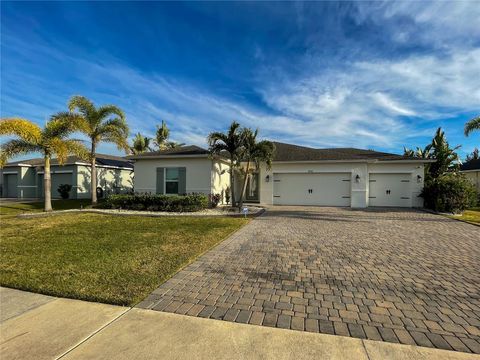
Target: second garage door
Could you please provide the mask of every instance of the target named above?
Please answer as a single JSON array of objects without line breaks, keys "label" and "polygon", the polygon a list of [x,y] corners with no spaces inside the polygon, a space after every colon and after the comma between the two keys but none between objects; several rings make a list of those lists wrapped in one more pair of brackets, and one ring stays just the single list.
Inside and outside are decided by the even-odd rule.
[{"label": "second garage door", "polygon": [[404,174],[372,173],[369,176],[369,206],[392,207],[412,207],[411,192],[411,174],[406,173]]},{"label": "second garage door", "polygon": [[273,203],[277,205],[308,205],[331,206],[350,206],[350,190],[351,186],[350,181],[351,173],[318,173],[314,174],[306,173],[275,173],[273,177],[274,181]]}]

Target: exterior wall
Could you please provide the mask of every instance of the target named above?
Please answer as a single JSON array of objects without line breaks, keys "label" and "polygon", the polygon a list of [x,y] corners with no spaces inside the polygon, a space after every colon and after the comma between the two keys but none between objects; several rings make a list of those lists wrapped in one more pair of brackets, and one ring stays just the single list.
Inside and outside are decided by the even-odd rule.
[{"label": "exterior wall", "polygon": [[[18,188],[19,180],[21,177],[22,168],[20,167],[7,167],[0,170],[1,172],[2,197],[7,197],[13,191],[16,195],[17,198],[18,196]],[[16,177],[15,190],[9,191],[7,181],[7,176],[14,176]]]},{"label": "exterior wall", "polygon": [[[210,194],[214,187],[212,177],[212,160],[205,157],[201,158],[187,158],[157,159],[139,159],[135,161],[134,166],[135,175],[134,186],[134,191],[140,193],[156,193],[156,169],[159,167],[186,167],[186,193],[201,193]],[[224,182],[221,178],[219,184]]]},{"label": "exterior wall", "polygon": [[[276,173],[339,173],[346,172],[351,174],[351,207],[363,208],[368,206],[369,173],[407,173],[411,174],[412,207],[419,207],[423,206],[423,199],[418,197],[423,187],[424,172],[424,168],[423,164],[413,163],[371,163],[364,162],[339,163],[317,163],[313,162],[303,163],[299,162],[297,163],[274,163],[271,169],[267,170],[264,164],[261,166],[259,183],[260,203],[268,205],[273,204],[273,174]],[[420,183],[417,179],[417,175],[421,176]],[[360,177],[357,183],[356,179],[357,175]],[[267,182],[267,174],[270,178]]]},{"label": "exterior wall", "polygon": [[[217,194],[221,194],[222,198],[221,202],[225,204],[225,194],[226,190],[230,185],[230,181],[229,166],[227,162],[223,161],[214,161],[213,163],[212,172],[211,177],[212,175],[212,193]],[[188,179],[188,174],[187,177]]]},{"label": "exterior wall", "polygon": [[477,192],[480,194],[480,170],[476,170],[478,171],[466,171],[462,172],[466,177],[468,179],[474,184],[476,185]]},{"label": "exterior wall", "polygon": [[[120,169],[97,166],[97,186],[102,188],[104,191],[104,195],[118,193],[126,193],[133,190],[133,171],[128,169]],[[76,197],[80,199],[91,197],[91,170],[90,166],[82,165],[76,165],[76,171],[74,175],[76,193]]]},{"label": "exterior wall", "polygon": [[35,168],[31,167],[21,167],[21,172],[19,172],[18,191],[18,198],[33,198],[37,197],[36,174]]}]

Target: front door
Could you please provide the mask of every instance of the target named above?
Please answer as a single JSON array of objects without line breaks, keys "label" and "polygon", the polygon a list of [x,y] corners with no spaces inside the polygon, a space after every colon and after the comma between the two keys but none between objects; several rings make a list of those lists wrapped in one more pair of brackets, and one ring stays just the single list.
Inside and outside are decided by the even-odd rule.
[{"label": "front door", "polygon": [[252,173],[254,174],[250,174],[248,178],[246,191],[245,198],[248,201],[254,202],[259,201],[259,173]]}]

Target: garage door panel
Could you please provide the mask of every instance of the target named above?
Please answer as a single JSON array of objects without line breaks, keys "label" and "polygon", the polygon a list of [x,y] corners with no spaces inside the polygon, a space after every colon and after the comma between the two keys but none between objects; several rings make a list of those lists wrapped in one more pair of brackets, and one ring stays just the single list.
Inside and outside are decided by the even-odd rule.
[{"label": "garage door panel", "polygon": [[278,173],[274,175],[274,194],[273,203],[280,205],[308,205],[331,206],[350,206],[350,173],[325,173],[319,174],[291,173]]},{"label": "garage door panel", "polygon": [[411,207],[412,202],[411,197],[412,192],[411,189],[411,174],[407,173],[397,173],[393,174],[385,173],[369,173],[369,206],[390,207]]}]

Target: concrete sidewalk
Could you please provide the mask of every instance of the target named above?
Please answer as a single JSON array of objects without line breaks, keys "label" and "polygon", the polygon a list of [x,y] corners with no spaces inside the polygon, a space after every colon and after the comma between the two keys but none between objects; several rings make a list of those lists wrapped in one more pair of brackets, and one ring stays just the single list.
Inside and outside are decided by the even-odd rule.
[{"label": "concrete sidewalk", "polygon": [[135,309],[38,295],[0,287],[0,355],[1,359],[143,359],[147,358],[188,359],[295,359],[303,358],[375,360],[379,359],[479,359],[480,356],[457,352],[363,340],[345,337],[302,332],[198,318],[140,309]]}]

